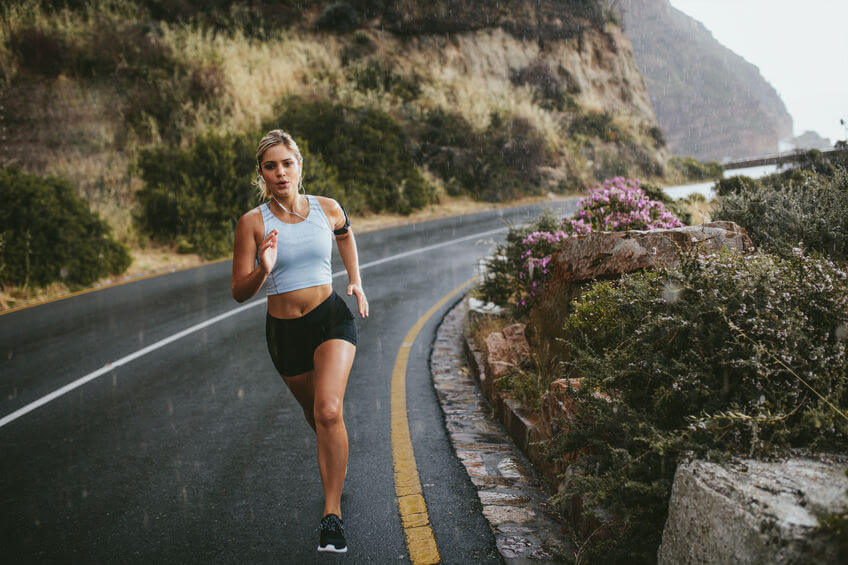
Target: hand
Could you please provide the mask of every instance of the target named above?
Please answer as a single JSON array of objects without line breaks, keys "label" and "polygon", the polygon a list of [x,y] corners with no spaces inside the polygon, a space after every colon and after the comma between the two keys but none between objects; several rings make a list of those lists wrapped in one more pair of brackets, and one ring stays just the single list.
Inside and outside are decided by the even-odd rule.
[{"label": "hand", "polygon": [[272,270],[276,262],[277,252],[276,243],[277,245],[277,230],[272,230],[265,238],[262,242],[258,250],[258,255],[261,267],[265,273],[270,273]]},{"label": "hand", "polygon": [[355,295],[358,305],[359,313],[362,318],[367,318],[369,315],[369,306],[364,292],[360,284],[356,283],[352,283],[347,286],[346,292],[348,296]]}]

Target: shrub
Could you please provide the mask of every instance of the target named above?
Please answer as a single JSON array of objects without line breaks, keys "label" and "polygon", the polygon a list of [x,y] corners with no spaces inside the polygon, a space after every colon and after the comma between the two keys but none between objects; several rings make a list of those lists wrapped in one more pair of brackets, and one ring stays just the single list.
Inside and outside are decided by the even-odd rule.
[{"label": "shrub", "polygon": [[826,253],[835,260],[848,261],[848,172],[838,169],[831,178],[820,175],[795,175],[796,183],[791,180],[782,184],[783,177],[777,175],[760,183],[750,183],[746,189],[735,192],[726,191],[720,198],[712,215],[713,219],[733,221],[746,228],[754,243],[762,248],[785,255],[790,254],[800,243],[808,249]]},{"label": "shrub", "polygon": [[[512,72],[510,78],[512,83],[518,85],[531,85],[534,90],[534,99],[538,104],[547,109],[561,111],[568,109],[574,109],[574,99],[570,95],[555,72],[544,61],[535,61],[526,67]],[[569,72],[564,69],[567,83],[573,90],[575,83]]]},{"label": "shrub", "polygon": [[658,149],[667,145],[667,142],[664,134],[660,128],[656,126],[653,126],[648,129],[648,135],[653,139],[655,148]]},{"label": "shrub", "polygon": [[612,116],[606,112],[592,112],[590,111],[576,116],[569,127],[572,134],[580,134],[597,138],[603,141],[610,142],[618,140],[622,138],[622,132],[613,122]]},{"label": "shrub", "polygon": [[[669,196],[660,186],[650,183],[642,182],[640,187],[650,199],[660,202],[676,217],[685,225],[691,225],[692,221],[692,214],[685,205],[685,199],[679,202]],[[690,196],[693,198],[700,197],[702,201],[707,200],[701,195],[696,193]]]},{"label": "shrub", "polygon": [[557,498],[562,501],[581,496],[584,516],[603,521],[608,531],[588,541],[584,552],[591,561],[653,562],[667,513],[667,503],[676,466],[682,457],[771,456],[796,448],[840,451],[848,446],[848,274],[827,259],[805,256],[740,255],[725,251],[716,255],[684,257],[678,269],[631,274],[616,282],[596,282],[572,307],[559,335],[552,337],[568,346],[561,377],[585,378],[577,394],[577,413],[547,447],[549,457],[569,463],[567,488]]},{"label": "shrub", "polygon": [[[305,139],[312,151],[321,155],[325,163],[335,168],[340,183],[347,187],[346,192],[374,212],[389,211],[407,214],[431,202],[434,197],[434,190],[424,179],[412,160],[410,142],[397,120],[381,110],[365,107],[348,107],[325,100],[312,101],[291,97],[283,100],[277,107],[278,118],[268,124],[268,129],[281,125],[298,140]],[[350,207],[349,212],[357,211]]]},{"label": "shrub", "polygon": [[[524,240],[533,233],[541,234],[558,232],[560,220],[550,209],[546,208],[536,221],[526,226],[510,227],[504,243],[497,245],[493,254],[486,262],[486,276],[481,284],[475,290],[475,294],[482,299],[506,307],[526,308],[527,304],[519,304],[521,299],[515,298],[530,280],[520,276],[524,271],[524,266],[527,260],[525,254],[527,250]],[[534,255],[534,258],[542,258],[544,249],[540,248]],[[545,275],[544,268],[536,271],[537,276]]]},{"label": "shrub", "polygon": [[389,62],[381,62],[373,59],[354,66],[349,73],[356,89],[363,92],[373,91],[391,93],[406,102],[412,101],[420,95],[421,88],[417,77],[407,77],[399,73],[396,73]]},{"label": "shrub", "polygon": [[738,194],[756,189],[761,186],[760,181],[741,175],[719,179],[715,186],[717,196],[725,196],[731,194]]},{"label": "shrub", "polygon": [[694,180],[708,180],[721,179],[723,172],[723,166],[716,161],[705,162],[701,162],[691,157],[682,158],[673,156],[670,160],[670,164],[681,172],[687,179]]},{"label": "shrub", "polygon": [[540,192],[542,178],[539,168],[547,162],[546,144],[542,136],[528,120],[520,117],[505,117],[495,114],[491,116],[489,125],[484,131],[477,130],[458,114],[437,109],[426,116],[418,134],[420,146],[417,157],[419,162],[425,164],[445,181],[449,194],[467,194],[476,199],[488,201],[501,201]]},{"label": "shrub", "polygon": [[593,189],[578,201],[577,210],[572,218],[558,219],[548,210],[535,222],[528,227],[510,229],[505,244],[499,245],[493,255],[486,261],[487,277],[477,290],[479,298],[512,309],[515,315],[524,315],[536,304],[548,286],[552,274],[548,266],[560,243],[571,234],[589,233],[593,230],[620,231],[631,229],[654,229],[681,226],[680,221],[659,202],[650,199],[639,187],[639,180],[614,178]]},{"label": "shrub", "polygon": [[336,2],[325,7],[323,11],[316,21],[314,26],[316,30],[329,31],[352,31],[359,27],[361,23],[361,19],[359,14],[351,5],[346,2]]},{"label": "shrub", "polygon": [[138,168],[146,185],[137,193],[141,209],[137,219],[141,230],[155,239],[171,242],[182,241],[181,250],[194,251],[207,258],[219,257],[230,253],[236,224],[239,217],[259,202],[251,185],[251,179],[255,174],[255,144],[260,135],[224,135],[208,134],[199,138],[190,148],[184,149],[161,146],[143,150],[138,158]]},{"label": "shrub", "polygon": [[78,196],[75,189],[67,182],[56,177],[43,177],[25,173],[14,167],[0,168],[0,201],[4,202],[0,210],[0,239],[5,243],[0,249],[0,278],[3,282],[26,286],[30,284],[41,285],[61,281],[73,286],[89,284],[104,276],[123,272],[130,266],[131,259],[125,246],[113,239],[108,224],[95,213],[91,212],[86,202]]},{"label": "shrub", "polygon": [[604,180],[603,184],[589,190],[589,194],[578,200],[577,211],[572,220],[563,223],[566,230],[579,234],[589,233],[593,231],[614,231],[663,229],[681,227],[682,223],[661,202],[650,199],[640,187],[640,181],[636,179],[626,179],[621,177]]}]

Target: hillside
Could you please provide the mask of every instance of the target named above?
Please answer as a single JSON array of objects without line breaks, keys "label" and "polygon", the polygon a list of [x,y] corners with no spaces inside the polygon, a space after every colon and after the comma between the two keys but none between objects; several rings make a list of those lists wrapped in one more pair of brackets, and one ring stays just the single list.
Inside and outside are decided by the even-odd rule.
[{"label": "hillside", "polygon": [[[291,0],[267,6],[221,1],[214,10],[200,1],[167,2],[102,0],[89,3],[66,2],[63,7],[33,2],[5,4],[0,39],[4,145],[0,149],[0,163],[41,175],[54,174],[69,180],[127,244],[144,245],[152,238],[215,257],[230,245],[234,210],[250,203],[251,146],[266,127],[290,129],[305,147],[308,190],[342,197],[351,211],[406,213],[454,196],[491,201],[579,189],[614,174],[661,178],[680,174],[671,165],[629,42],[604,2],[589,0],[491,3],[480,0],[311,2]],[[225,208],[207,186],[244,195]],[[214,223],[213,244],[191,238],[207,229],[205,222]],[[155,223],[170,219],[184,230],[158,231]],[[204,172],[202,162],[219,168]]]},{"label": "hillside", "polygon": [[671,151],[682,156],[690,155],[702,160],[752,156],[778,151],[778,142],[792,136],[792,119],[777,92],[760,74],[759,69],[719,43],[703,25],[670,5],[669,0],[622,0],[620,6],[627,34],[632,42],[637,64],[645,80],[658,123],[665,134]]}]

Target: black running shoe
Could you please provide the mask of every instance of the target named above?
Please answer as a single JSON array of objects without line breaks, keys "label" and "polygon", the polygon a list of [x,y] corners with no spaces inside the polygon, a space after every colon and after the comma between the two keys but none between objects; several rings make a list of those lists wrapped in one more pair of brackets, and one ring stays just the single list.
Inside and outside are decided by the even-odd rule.
[{"label": "black running shoe", "polygon": [[328,552],[343,553],[347,552],[347,548],[342,520],[336,514],[328,514],[322,518],[319,526],[320,532],[320,542],[318,548],[318,552]]}]

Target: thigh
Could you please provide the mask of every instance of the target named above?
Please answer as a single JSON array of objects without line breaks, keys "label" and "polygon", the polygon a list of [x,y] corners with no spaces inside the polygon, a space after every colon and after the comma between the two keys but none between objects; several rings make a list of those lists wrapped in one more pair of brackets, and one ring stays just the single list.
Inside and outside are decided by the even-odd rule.
[{"label": "thigh", "polygon": [[299,375],[287,377],[281,375],[286,385],[296,399],[302,406],[311,408],[314,402],[313,381],[313,377],[314,371],[309,371]]},{"label": "thigh", "polygon": [[326,402],[341,402],[343,398],[347,381],[355,355],[356,347],[348,341],[340,339],[330,339],[319,345],[314,354],[314,361],[313,388],[316,405]]}]

